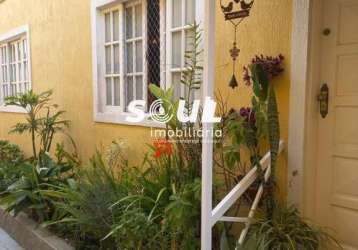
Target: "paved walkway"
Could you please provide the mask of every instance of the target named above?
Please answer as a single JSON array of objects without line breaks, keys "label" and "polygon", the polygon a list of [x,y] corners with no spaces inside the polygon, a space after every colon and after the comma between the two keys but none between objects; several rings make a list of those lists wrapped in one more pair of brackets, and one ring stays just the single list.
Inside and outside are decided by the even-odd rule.
[{"label": "paved walkway", "polygon": [[17,244],[4,230],[0,228],[0,250],[22,250],[24,249]]}]

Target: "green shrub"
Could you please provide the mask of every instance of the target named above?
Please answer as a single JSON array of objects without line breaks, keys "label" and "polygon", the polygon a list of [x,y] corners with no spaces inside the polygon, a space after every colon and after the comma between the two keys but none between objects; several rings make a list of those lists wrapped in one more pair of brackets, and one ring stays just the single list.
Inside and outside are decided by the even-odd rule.
[{"label": "green shrub", "polygon": [[[60,188],[61,202],[56,204],[62,216],[45,224],[54,226],[62,231],[67,231],[66,237],[71,237],[78,249],[181,249],[195,249],[199,248],[200,228],[200,179],[195,176],[192,169],[183,165],[183,161],[178,156],[171,144],[167,144],[168,148],[158,154],[156,146],[147,156],[144,161],[143,170],[127,165],[127,161],[118,156],[119,161],[111,157],[107,157],[110,161],[106,162],[99,152],[91,159],[90,164],[78,173],[77,182],[72,185]],[[117,167],[115,171],[109,164],[113,164]]]},{"label": "green shrub", "polygon": [[21,164],[24,159],[23,153],[18,146],[7,141],[0,140],[0,192],[4,191],[21,176],[22,168]]},{"label": "green shrub", "polygon": [[66,233],[71,238],[78,249],[115,249],[115,240],[112,236],[106,240],[103,240],[107,234],[111,231],[116,211],[110,208],[112,204],[128,195],[128,187],[124,183],[120,183],[115,177],[114,172],[105,165],[101,155],[98,152],[91,160],[89,165],[78,172],[77,176],[78,182],[70,186],[65,187],[61,189],[62,198],[63,202],[55,204],[62,212],[63,216],[56,221],[48,222],[48,224],[56,224],[58,229],[61,225],[72,231]]},{"label": "green shrub", "polygon": [[23,156],[24,157],[23,153],[18,146],[9,142],[4,140],[0,140],[0,162],[7,161],[13,162],[15,161],[19,161],[23,160]]},{"label": "green shrub", "polygon": [[1,203],[7,206],[7,211],[12,212],[16,215],[22,211],[30,212],[31,216],[36,220],[41,222],[49,219],[56,215],[57,211],[54,202],[59,200],[58,188],[67,184],[73,178],[72,169],[80,164],[76,151],[76,147],[72,139],[70,138],[76,153],[70,153],[65,150],[63,144],[57,144],[55,152],[56,160],[52,159],[49,154],[55,134],[59,132],[64,132],[69,125],[69,121],[61,119],[65,111],[57,111],[58,105],[51,103],[52,91],[48,91],[38,94],[32,91],[28,91],[14,96],[10,96],[5,99],[5,104],[17,106],[27,110],[26,121],[22,123],[17,123],[10,132],[20,134],[29,133],[31,136],[31,142],[33,153],[32,158],[25,161],[22,153],[17,146],[12,145],[5,141],[0,141],[0,177]]},{"label": "green shrub", "polygon": [[[133,245],[129,246],[125,246],[121,243],[118,244],[119,249],[128,247],[131,249],[139,245],[143,249],[199,249],[200,234],[200,214],[201,182],[195,171],[198,166],[194,162],[190,165],[185,164],[181,157],[169,142],[162,141],[159,146],[154,146],[152,154],[147,155],[144,162],[146,171],[137,173],[137,188],[135,192],[114,204],[112,207],[118,207],[125,212],[116,217],[114,228],[110,234],[114,234],[118,238],[118,242],[125,242],[128,237],[126,232],[131,231]],[[141,222],[140,218],[145,219],[145,223]],[[128,216],[129,213],[134,216]],[[130,230],[126,226],[130,226]]]},{"label": "green shrub", "polygon": [[57,163],[46,153],[40,153],[38,162],[23,162],[18,165],[19,170],[18,179],[13,182],[2,194],[0,203],[7,206],[6,211],[9,212],[13,212],[15,216],[22,211],[30,212],[30,215],[36,220],[41,222],[52,218],[57,210],[54,204],[59,198],[58,192],[58,187],[65,185],[73,178],[72,169],[75,166],[67,162]]},{"label": "green shrub", "polygon": [[332,249],[330,247],[339,247],[339,245],[334,238],[320,229],[309,224],[301,218],[298,211],[293,207],[288,208],[284,207],[277,207],[273,215],[272,219],[262,219],[255,222],[251,227],[246,241],[243,246],[239,246],[239,249],[248,250],[304,250]]}]

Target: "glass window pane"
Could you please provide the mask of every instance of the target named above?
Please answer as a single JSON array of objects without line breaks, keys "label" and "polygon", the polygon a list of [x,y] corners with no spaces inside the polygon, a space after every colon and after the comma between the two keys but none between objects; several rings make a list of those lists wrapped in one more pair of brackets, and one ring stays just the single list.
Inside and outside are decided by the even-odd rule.
[{"label": "glass window pane", "polygon": [[112,70],[111,66],[112,62],[111,51],[111,46],[106,46],[105,49],[105,53],[106,69],[106,74],[110,74]]},{"label": "glass window pane", "polygon": [[114,51],[113,55],[114,59],[113,57],[114,67],[114,72],[115,74],[119,74],[120,70],[120,64],[119,59],[120,61],[120,56],[119,45],[117,44],[118,45],[114,45],[113,50]]},{"label": "glass window pane", "polygon": [[23,41],[23,58],[24,60],[27,59],[27,41],[25,38]]},{"label": "glass window pane", "polygon": [[105,40],[106,42],[110,42],[111,41],[110,20],[110,13],[106,13],[108,14],[105,14]]},{"label": "glass window pane", "polygon": [[20,61],[22,58],[22,50],[20,44],[21,46],[20,42],[18,42],[16,47],[17,49],[17,61]]},{"label": "glass window pane", "polygon": [[12,96],[16,95],[17,91],[17,87],[16,84],[11,84],[10,95]]},{"label": "glass window pane", "polygon": [[28,64],[26,60],[24,63],[23,71],[24,69],[24,80],[28,80]]},{"label": "glass window pane", "polygon": [[186,0],[186,24],[193,24],[195,20],[195,0]]},{"label": "glass window pane", "polygon": [[8,80],[8,72],[7,74],[8,70],[8,67],[6,66],[4,66],[4,73],[3,71],[4,75],[4,82],[7,82]]},{"label": "glass window pane", "polygon": [[133,8],[129,7],[131,8],[126,8],[126,38],[129,39],[133,37]]},{"label": "glass window pane", "polygon": [[133,77],[129,76],[131,77],[127,77],[126,86],[126,106],[130,105],[129,104],[133,99]]},{"label": "glass window pane", "polygon": [[9,51],[8,53],[8,47],[4,47],[4,55],[5,61],[3,61],[7,63],[8,61],[8,55]]},{"label": "glass window pane", "polygon": [[114,106],[120,106],[120,81],[119,77],[115,77],[114,80]]},{"label": "glass window pane", "polygon": [[142,4],[140,4],[135,6],[135,25],[136,23],[135,31],[136,37],[138,37],[142,36]]},{"label": "glass window pane", "polygon": [[180,68],[181,66],[182,52],[181,43],[182,35],[181,31],[177,32],[172,33],[172,68]]},{"label": "glass window pane", "polygon": [[4,64],[4,47],[1,47],[0,50],[0,61],[1,65]]},{"label": "glass window pane", "polygon": [[29,89],[29,83],[25,83],[25,91],[27,92]]},{"label": "glass window pane", "polygon": [[5,55],[4,59],[5,57],[5,62],[8,62],[8,55],[9,51],[8,53],[8,47],[5,47],[4,50]]},{"label": "glass window pane", "polygon": [[111,106],[112,104],[112,82],[111,78],[106,78],[106,105]]},{"label": "glass window pane", "polygon": [[6,78],[6,70],[7,70],[6,66],[2,66],[1,69],[1,77],[2,83],[5,83],[7,81]]},{"label": "glass window pane", "polygon": [[23,77],[22,72],[23,74],[22,67],[22,63],[19,63],[18,66],[19,81],[22,81],[23,79]]},{"label": "glass window pane", "polygon": [[179,73],[174,73],[172,74],[172,78],[173,84],[172,82],[174,89],[174,94],[173,96],[174,100],[178,100],[181,96],[181,73],[177,72]]},{"label": "glass window pane", "polygon": [[15,82],[16,80],[16,65],[14,64],[13,63],[10,67],[10,80],[11,82]]},{"label": "glass window pane", "polygon": [[3,85],[3,89],[4,97],[7,97],[8,95],[8,86],[7,85]]},{"label": "glass window pane", "polygon": [[127,73],[132,73],[133,71],[133,44],[131,43],[127,43],[127,52],[126,59],[127,69]]},{"label": "glass window pane", "polygon": [[135,57],[136,65],[136,72],[142,72],[143,70],[143,45],[142,41],[137,41],[136,44],[136,59]]},{"label": "glass window pane", "polygon": [[143,91],[143,77],[141,76],[137,76],[136,79],[136,100],[144,100]]},{"label": "glass window pane", "polygon": [[173,3],[172,6],[173,7],[172,12],[172,27],[178,27],[182,26],[182,1],[184,0],[173,0],[172,3]]},{"label": "glass window pane", "polygon": [[10,58],[9,56],[10,63],[15,61],[15,48],[13,44],[11,44],[10,47]]},{"label": "glass window pane", "polygon": [[114,11],[113,14],[113,39],[114,41],[118,41],[119,39],[119,11]]}]

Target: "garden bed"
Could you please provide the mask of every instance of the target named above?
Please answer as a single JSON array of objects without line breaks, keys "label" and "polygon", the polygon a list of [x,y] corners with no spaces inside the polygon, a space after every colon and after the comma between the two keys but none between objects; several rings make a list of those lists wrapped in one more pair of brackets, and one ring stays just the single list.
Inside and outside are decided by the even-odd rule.
[{"label": "garden bed", "polygon": [[39,227],[37,223],[32,220],[25,214],[21,212],[16,218],[6,213],[4,208],[0,207],[0,227],[2,228],[25,249],[50,250],[73,250],[75,249],[62,239],[54,235],[47,230]]}]

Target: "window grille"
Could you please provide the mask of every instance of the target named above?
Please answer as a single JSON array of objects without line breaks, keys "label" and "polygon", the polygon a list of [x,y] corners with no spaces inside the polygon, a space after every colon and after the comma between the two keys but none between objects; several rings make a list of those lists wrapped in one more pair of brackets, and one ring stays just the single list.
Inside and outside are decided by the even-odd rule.
[{"label": "window grille", "polygon": [[[160,87],[161,77],[161,59],[160,61],[161,56],[160,47],[161,40],[160,27],[161,20],[160,19],[161,15],[160,14],[160,0],[152,0],[147,2],[147,51],[146,56],[147,66],[148,84],[154,84]],[[155,99],[155,98],[148,89],[148,100],[149,106]],[[163,25],[164,24],[164,20],[162,20]],[[162,34],[163,36],[166,34]]]},{"label": "window grille", "polygon": [[116,4],[116,0],[105,6],[98,6],[96,14],[96,53],[97,62],[95,66],[97,70],[97,114],[109,114],[126,112],[129,103],[133,100],[145,100],[148,107],[155,99],[148,89],[149,83],[166,88],[176,84],[178,95],[183,95],[180,82],[181,74],[185,69],[185,60],[184,53],[189,47],[188,43],[191,32],[191,27],[195,19],[195,0],[132,0]]}]

